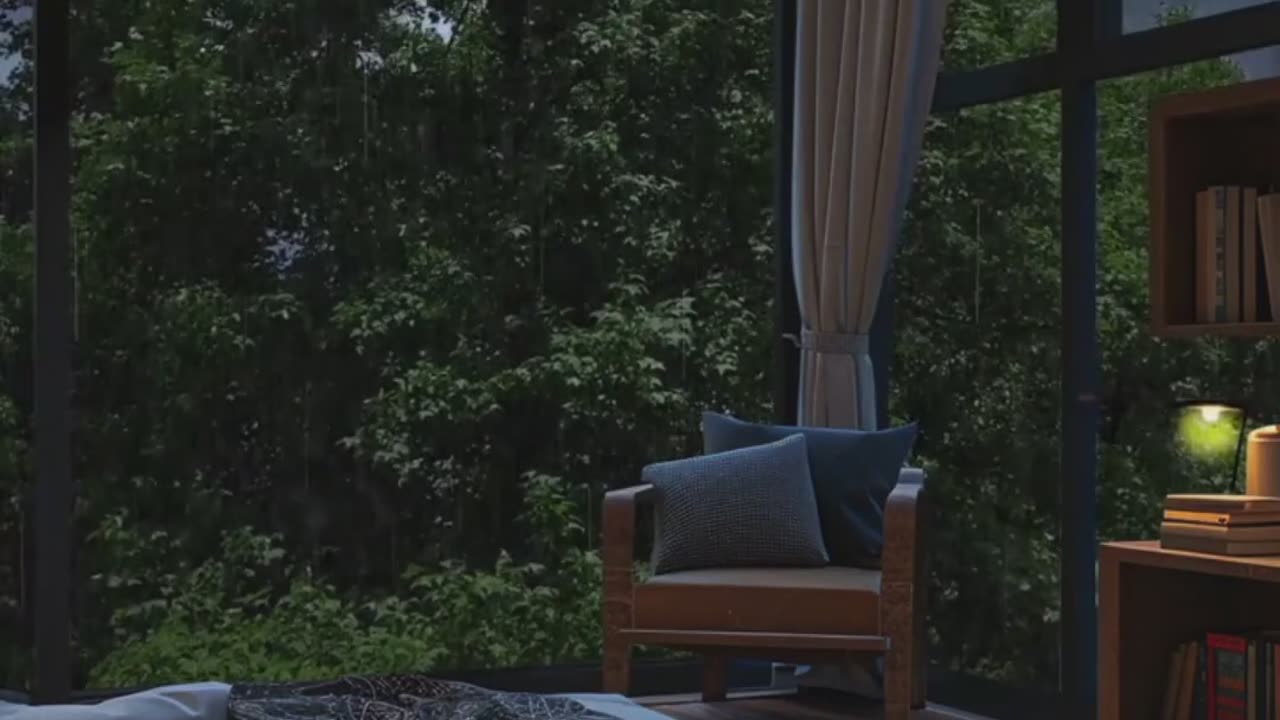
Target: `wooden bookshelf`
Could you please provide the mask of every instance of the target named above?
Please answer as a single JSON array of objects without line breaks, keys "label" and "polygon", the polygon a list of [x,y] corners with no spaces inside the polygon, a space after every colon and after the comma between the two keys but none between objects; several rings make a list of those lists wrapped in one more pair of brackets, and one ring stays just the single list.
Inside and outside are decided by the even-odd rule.
[{"label": "wooden bookshelf", "polygon": [[1151,109],[1149,127],[1150,292],[1152,333],[1170,338],[1209,335],[1252,337],[1280,335],[1280,319],[1254,323],[1197,324],[1195,314],[1195,194],[1212,185],[1233,185],[1280,188],[1280,77],[1165,97]]},{"label": "wooden bookshelf", "polygon": [[1103,543],[1099,559],[1099,695],[1101,720],[1124,720],[1159,717],[1167,678],[1168,660],[1178,643],[1203,638],[1206,632],[1231,632],[1257,628],[1280,628],[1280,557],[1229,557],[1162,549],[1157,541]]}]

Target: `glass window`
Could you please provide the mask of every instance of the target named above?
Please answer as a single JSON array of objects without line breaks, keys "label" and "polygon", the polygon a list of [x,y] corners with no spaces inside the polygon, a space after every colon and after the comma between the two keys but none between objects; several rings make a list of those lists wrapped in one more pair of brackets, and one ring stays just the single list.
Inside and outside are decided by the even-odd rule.
[{"label": "glass window", "polygon": [[1055,49],[1057,21],[1055,0],[1018,0],[1002,2],[987,0],[952,0],[949,6],[942,61],[942,72],[964,71],[1050,52]]},{"label": "glass window", "polygon": [[78,97],[75,215],[79,270],[79,541],[76,634],[82,682],[95,688],[205,679],[307,680],[341,674],[537,666],[599,657],[600,648],[599,512],[604,490],[637,483],[644,463],[699,452],[698,416],[708,406],[767,418],[773,341],[771,5],[763,0],[594,4],[231,0],[214,2],[93,3],[78,19],[84,90]]},{"label": "glass window", "polygon": [[1137,32],[1158,26],[1170,18],[1180,18],[1203,17],[1265,4],[1271,0],[1115,0],[1122,3],[1123,11],[1123,28],[1125,32]]},{"label": "glass window", "polygon": [[[1276,380],[1280,359],[1274,343],[1240,338],[1159,339],[1146,332],[1148,317],[1148,208],[1146,199],[1148,107],[1163,95],[1218,87],[1246,80],[1249,72],[1237,56],[1158,70],[1133,77],[1108,81],[1099,86],[1100,148],[1099,157],[1100,271],[1099,302],[1105,377],[1099,494],[1099,534],[1103,540],[1126,540],[1158,537],[1163,498],[1169,492],[1242,492],[1244,459],[1235,471],[1239,432],[1280,419]],[[1181,404],[1197,400],[1248,402],[1248,418],[1233,410],[1186,408]]]},{"label": "glass window", "polygon": [[[1191,2],[1172,3],[1167,0],[1123,0],[1123,27],[1125,32],[1136,32],[1153,28],[1172,22],[1177,22],[1265,4],[1265,0],[1195,0]],[[1239,66],[1243,79],[1249,80],[1280,76],[1280,46],[1247,51],[1233,55],[1230,59]]]},{"label": "glass window", "polygon": [[32,512],[31,477],[27,458],[31,401],[30,384],[31,279],[33,271],[32,234],[32,144],[30,55],[32,44],[30,5],[0,2],[0,688],[25,689],[31,681],[30,589],[31,536],[28,522]]},{"label": "glass window", "polygon": [[895,272],[899,289],[892,400],[894,417],[921,423],[916,455],[933,479],[930,502],[939,510],[933,515],[929,622],[931,660],[948,669],[1027,687],[1057,687],[1059,603],[1057,484],[1060,445],[1058,391],[1060,374],[1059,97],[1057,92],[931,117]]},{"label": "glass window", "polygon": [[[921,421],[919,455],[935,476],[936,547],[956,550],[934,553],[931,604],[932,659],[949,668],[1019,684],[1053,688],[1057,682],[1059,615],[1058,522],[1060,330],[1059,227],[1059,100],[1056,93],[931,117],[898,264],[898,327],[892,398],[895,416]],[[1223,491],[1231,486],[1239,416],[1228,412],[1213,420],[1173,407],[1179,399],[1273,397],[1276,353],[1265,343],[1211,340],[1167,342],[1150,337],[1148,330],[1147,112],[1159,96],[1277,74],[1264,60],[1276,53],[1269,49],[1103,83],[1099,90],[1099,331],[1104,360],[1100,462],[1100,535],[1106,539],[1155,537],[1162,497],[1174,489]],[[969,49],[957,41],[980,37],[1001,3],[966,3],[951,19],[946,54]],[[1006,49],[1046,31],[1028,23],[976,53],[973,67],[1006,60]],[[1269,421],[1280,409],[1250,408],[1255,423]],[[1126,27],[1131,28],[1132,8],[1126,5]],[[1166,21],[1178,21],[1177,11],[1167,11]]]},{"label": "glass window", "polygon": [[1240,68],[1242,77],[1247,80],[1253,80],[1280,76],[1280,46],[1265,47],[1236,54],[1231,58]]}]

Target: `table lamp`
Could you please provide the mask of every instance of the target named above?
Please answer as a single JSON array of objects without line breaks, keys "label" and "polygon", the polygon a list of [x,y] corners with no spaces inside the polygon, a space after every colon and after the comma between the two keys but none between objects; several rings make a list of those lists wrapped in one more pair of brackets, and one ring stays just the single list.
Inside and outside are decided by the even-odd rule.
[{"label": "table lamp", "polygon": [[1196,399],[1177,403],[1175,407],[1181,408],[1183,412],[1179,422],[1179,432],[1184,441],[1198,454],[1213,454],[1234,444],[1234,458],[1231,477],[1231,488],[1241,492],[1245,490],[1239,486],[1239,467],[1245,439],[1248,411],[1243,403],[1216,400]]}]

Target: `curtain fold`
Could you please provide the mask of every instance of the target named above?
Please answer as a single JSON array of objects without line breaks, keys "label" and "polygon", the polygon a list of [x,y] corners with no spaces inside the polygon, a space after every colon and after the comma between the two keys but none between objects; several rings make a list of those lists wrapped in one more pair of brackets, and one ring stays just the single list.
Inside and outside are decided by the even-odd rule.
[{"label": "curtain fold", "polygon": [[897,242],[938,71],[947,0],[798,0],[792,186],[792,260],[802,324],[798,412],[800,425],[874,429],[876,425],[874,371],[867,340],[880,292]]}]

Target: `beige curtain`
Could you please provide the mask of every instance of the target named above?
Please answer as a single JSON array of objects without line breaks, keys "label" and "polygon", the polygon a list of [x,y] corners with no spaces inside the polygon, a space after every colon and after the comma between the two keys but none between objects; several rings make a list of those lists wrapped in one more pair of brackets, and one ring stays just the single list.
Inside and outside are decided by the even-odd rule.
[{"label": "beige curtain", "polygon": [[875,429],[874,369],[868,350],[868,334],[900,228],[937,75],[947,0],[798,0],[792,196],[793,264],[802,323],[798,417],[801,425]]}]

